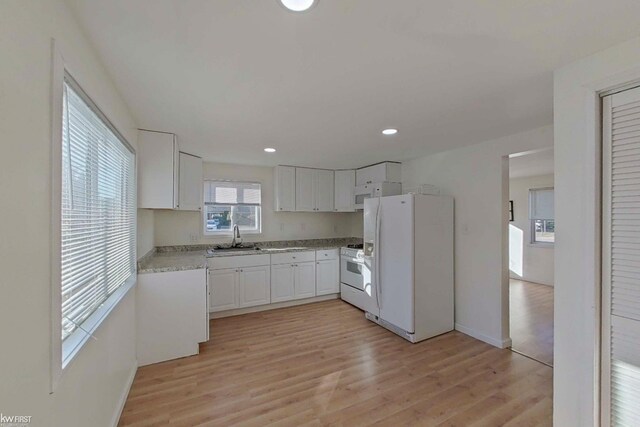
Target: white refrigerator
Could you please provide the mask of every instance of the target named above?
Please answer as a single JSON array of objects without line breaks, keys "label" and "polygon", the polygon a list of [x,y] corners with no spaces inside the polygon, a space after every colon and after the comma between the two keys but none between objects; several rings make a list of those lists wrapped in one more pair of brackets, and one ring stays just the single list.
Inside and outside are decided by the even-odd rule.
[{"label": "white refrigerator", "polygon": [[453,198],[448,196],[409,194],[367,199],[364,203],[364,246],[365,264],[371,272],[369,283],[364,284],[367,297],[365,307],[366,317],[371,320],[414,343],[453,330],[454,326]]}]

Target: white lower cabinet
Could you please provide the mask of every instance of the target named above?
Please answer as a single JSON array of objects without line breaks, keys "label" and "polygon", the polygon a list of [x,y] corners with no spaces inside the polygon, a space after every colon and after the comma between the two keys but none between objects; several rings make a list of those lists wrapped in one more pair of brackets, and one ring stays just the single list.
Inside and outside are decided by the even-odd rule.
[{"label": "white lower cabinet", "polygon": [[294,299],[295,268],[293,264],[280,264],[271,266],[271,303],[287,301]]},{"label": "white lower cabinet", "polygon": [[315,251],[309,251],[307,252],[297,252],[272,255],[271,278],[271,302],[281,302],[291,300],[309,298],[316,296],[315,257]]},{"label": "white lower cabinet", "polygon": [[316,277],[315,262],[304,262],[299,264],[295,264],[294,285],[294,299],[299,299],[308,298],[316,296]]},{"label": "white lower cabinet", "polygon": [[239,307],[247,307],[267,304],[271,303],[270,266],[258,266],[254,267],[245,267],[239,270]]},{"label": "white lower cabinet", "polygon": [[326,260],[319,260],[316,264],[316,295],[326,295],[340,292],[339,271],[339,259],[328,259]]},{"label": "white lower cabinet", "polygon": [[206,303],[208,290],[205,269],[139,274],[136,290],[136,316],[137,358],[139,366],[141,366],[196,354],[200,351],[198,343],[208,341],[208,325],[209,319]]},{"label": "white lower cabinet", "polygon": [[310,298],[316,296],[315,287],[315,262],[303,262],[298,264],[282,264],[272,265],[271,270],[271,287],[272,303],[299,299]]},{"label": "white lower cabinet", "polygon": [[339,283],[339,251],[335,249],[314,251],[284,252],[270,255],[266,254],[258,255],[218,257],[209,259],[209,312],[217,312],[294,300],[311,298],[322,295],[336,294],[340,292]]},{"label": "white lower cabinet", "polygon": [[270,270],[269,264],[263,266],[259,266],[213,270],[210,270],[210,283],[211,291],[209,308],[211,312],[215,312],[266,304],[271,303]]},{"label": "white lower cabinet", "polygon": [[210,290],[210,304],[209,308],[211,312],[228,310],[231,309],[238,308],[239,306],[237,291],[238,287],[238,269],[222,269],[220,270],[210,270],[209,274]]}]

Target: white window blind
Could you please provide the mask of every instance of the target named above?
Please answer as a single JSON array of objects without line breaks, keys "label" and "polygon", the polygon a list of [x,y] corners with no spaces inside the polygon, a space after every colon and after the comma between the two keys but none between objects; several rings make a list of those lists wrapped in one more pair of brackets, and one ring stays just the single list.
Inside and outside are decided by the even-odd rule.
[{"label": "white window blind", "polygon": [[603,304],[602,400],[603,426],[640,426],[640,89],[633,89],[603,98],[603,291],[602,298]]},{"label": "white window blind", "polygon": [[225,181],[205,181],[205,204],[224,205],[244,205],[261,206],[261,185],[258,183],[249,183]]},{"label": "white window blind", "polygon": [[65,77],[63,96],[61,219],[61,292],[62,340],[67,340],[76,332],[84,332],[82,325],[105,301],[135,273],[135,224],[136,212],[135,155],[129,147],[72,79]]},{"label": "white window blind", "polygon": [[550,220],[554,219],[554,192],[553,188],[544,188],[542,189],[531,189],[529,195],[529,210],[530,220]]}]

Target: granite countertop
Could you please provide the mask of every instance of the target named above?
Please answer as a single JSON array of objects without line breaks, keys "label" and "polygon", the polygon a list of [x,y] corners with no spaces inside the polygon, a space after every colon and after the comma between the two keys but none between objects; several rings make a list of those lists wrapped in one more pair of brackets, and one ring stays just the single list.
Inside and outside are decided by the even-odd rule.
[{"label": "granite countertop", "polygon": [[216,251],[213,246],[201,245],[168,246],[156,248],[138,261],[138,274],[199,269],[207,267],[207,258],[268,254],[336,249],[349,244],[362,243],[362,239],[356,238],[341,238],[339,239],[325,239],[278,241],[247,243],[261,249],[249,248],[245,250],[223,251]]},{"label": "granite countertop", "polygon": [[154,252],[146,256],[138,262],[138,274],[165,272],[202,269],[207,267],[206,250],[194,250],[192,251],[168,252]]}]

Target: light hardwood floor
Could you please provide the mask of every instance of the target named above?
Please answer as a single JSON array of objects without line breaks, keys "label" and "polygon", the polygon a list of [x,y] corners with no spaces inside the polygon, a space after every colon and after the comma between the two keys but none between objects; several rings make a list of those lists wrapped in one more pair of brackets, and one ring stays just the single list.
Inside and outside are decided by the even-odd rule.
[{"label": "light hardwood floor", "polygon": [[521,353],[552,366],[553,362],[553,348],[554,344],[553,329],[553,287],[519,280],[511,279],[510,284],[510,333],[512,340],[512,348]]},{"label": "light hardwood floor", "polygon": [[210,426],[319,425],[354,426],[363,425],[396,426],[406,425],[441,426],[522,426],[551,425],[552,407],[552,368],[507,350],[501,350],[457,332],[453,332],[416,344],[412,344],[366,320],[362,312],[339,300],[220,319],[211,320],[211,340],[202,346],[200,355],[139,368],[120,421],[120,426]]}]

